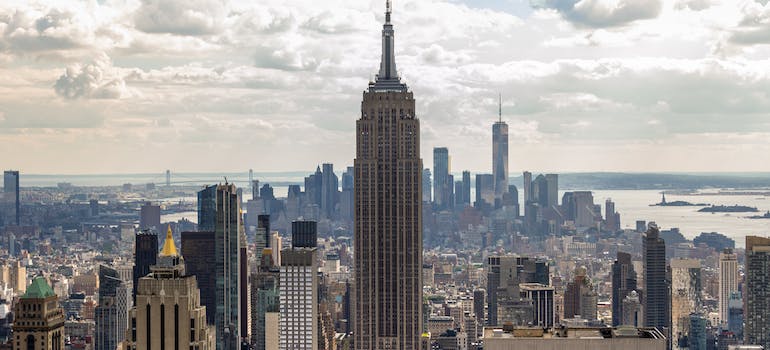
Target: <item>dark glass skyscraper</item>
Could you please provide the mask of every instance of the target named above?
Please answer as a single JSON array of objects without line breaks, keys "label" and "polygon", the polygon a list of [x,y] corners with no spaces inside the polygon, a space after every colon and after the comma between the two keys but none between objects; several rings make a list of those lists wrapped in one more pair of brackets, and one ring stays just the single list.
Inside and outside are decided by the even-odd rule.
[{"label": "dark glass skyscraper", "polygon": [[498,206],[502,204],[503,194],[508,191],[508,177],[509,171],[508,167],[509,161],[508,152],[509,148],[508,127],[507,123],[502,121],[502,103],[500,103],[500,117],[499,121],[493,124],[493,170],[495,194],[495,205]]},{"label": "dark glass skyscraper", "polygon": [[436,207],[443,210],[449,206],[449,186],[453,186],[449,180],[449,156],[448,149],[444,147],[433,148],[433,196]]},{"label": "dark glass skyscraper", "polygon": [[292,247],[299,248],[313,248],[317,247],[317,223],[314,221],[294,221],[292,224]]},{"label": "dark glass skyscraper", "polygon": [[746,277],[745,324],[744,335],[745,344],[760,345],[766,349],[770,348],[770,313],[770,268],[770,238],[751,236],[746,236]]},{"label": "dark glass skyscraper", "polygon": [[7,200],[12,201],[12,205],[14,209],[13,220],[14,218],[15,225],[20,226],[20,196],[19,175],[19,171],[14,171],[4,171],[4,192]]},{"label": "dark glass skyscraper", "polygon": [[155,265],[157,261],[158,247],[158,236],[156,232],[147,230],[141,232],[135,236],[135,250],[133,276],[133,299],[135,302],[136,292],[139,278],[143,277],[150,273],[150,267]]},{"label": "dark glass skyscraper", "polygon": [[208,324],[215,324],[215,315],[216,305],[215,292],[216,288],[215,275],[215,260],[214,249],[215,245],[214,232],[210,231],[204,231],[202,232],[183,232],[181,235],[181,252],[185,260],[186,271],[188,275],[196,276],[198,287],[200,290],[200,303],[207,308],[206,319]]},{"label": "dark glass skyscraper", "polygon": [[376,79],[363,94],[361,117],[357,122],[357,146],[355,164],[355,261],[354,265],[356,285],[354,331],[355,349],[388,349],[415,350],[421,348],[422,320],[422,161],[420,157],[420,136],[419,121],[416,117],[414,95],[400,79],[396,69],[394,47],[394,33],[391,21],[391,8],[389,0],[382,35],[382,58],[380,70]]},{"label": "dark glass skyscraper", "polygon": [[209,186],[198,193],[199,205],[199,230],[214,231],[215,299],[216,308],[215,312],[216,336],[217,350],[224,350],[236,349],[239,345],[240,333],[240,289],[241,279],[246,277],[241,272],[240,255],[241,236],[244,235],[240,209],[240,204],[235,185],[226,184],[215,186]]},{"label": "dark glass skyscraper", "polygon": [[666,267],[666,253],[665,242],[660,236],[660,232],[658,226],[651,222],[643,238],[644,280],[645,287],[643,291],[644,319],[644,327],[656,327],[663,333],[667,335],[670,342],[670,323],[671,319],[670,304],[670,285]]},{"label": "dark glass skyscraper", "polygon": [[623,301],[630,292],[637,289],[637,276],[632,263],[630,254],[622,252],[617,252],[617,258],[612,267],[612,326],[617,326],[621,325],[624,318]]}]

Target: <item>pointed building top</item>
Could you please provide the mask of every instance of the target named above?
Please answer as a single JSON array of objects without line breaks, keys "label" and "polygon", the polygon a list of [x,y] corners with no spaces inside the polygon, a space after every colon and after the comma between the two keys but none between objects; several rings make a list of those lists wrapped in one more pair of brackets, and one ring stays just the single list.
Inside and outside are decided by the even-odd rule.
[{"label": "pointed building top", "polygon": [[500,92],[499,99],[499,122],[502,123],[502,96]]},{"label": "pointed building top", "polygon": [[382,52],[380,69],[374,83],[370,85],[370,90],[383,91],[407,91],[406,85],[401,82],[398,73],[395,61],[394,34],[393,26],[391,22],[392,8],[391,0],[386,0],[386,19],[382,32]]},{"label": "pointed building top", "polygon": [[161,250],[160,256],[177,256],[179,255],[172,236],[172,231],[170,225],[168,228],[166,237],[162,251]]}]

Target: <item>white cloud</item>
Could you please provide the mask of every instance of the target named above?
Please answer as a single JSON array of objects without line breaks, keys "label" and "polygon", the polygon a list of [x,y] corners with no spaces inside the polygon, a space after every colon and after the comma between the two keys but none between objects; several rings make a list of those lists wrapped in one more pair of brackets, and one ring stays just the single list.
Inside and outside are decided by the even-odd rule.
[{"label": "white cloud", "polygon": [[126,87],[125,82],[122,77],[116,74],[115,70],[112,66],[109,58],[104,53],[95,58],[92,62],[82,65],[78,64],[68,67],[63,75],[61,75],[54,85],[54,89],[57,94],[67,99],[89,98],[98,99],[115,99],[120,98],[126,94]]},{"label": "white cloud", "polygon": [[227,2],[216,0],[142,0],[142,3],[134,15],[135,24],[138,29],[150,33],[163,33],[194,36],[216,34],[222,31],[227,8]]},{"label": "white cloud", "polygon": [[658,16],[662,8],[662,0],[531,0],[533,5],[540,8],[553,9],[557,11],[564,16],[564,18],[579,26],[596,27],[613,27],[626,25],[635,21],[654,18]]}]

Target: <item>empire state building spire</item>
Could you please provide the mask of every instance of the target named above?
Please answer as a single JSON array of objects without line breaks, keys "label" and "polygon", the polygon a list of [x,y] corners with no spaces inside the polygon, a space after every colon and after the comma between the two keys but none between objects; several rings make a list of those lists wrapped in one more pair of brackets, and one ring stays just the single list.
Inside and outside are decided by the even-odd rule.
[{"label": "empire state building spire", "polygon": [[393,26],[391,22],[392,6],[391,1],[387,0],[385,17],[386,19],[382,32],[382,52],[380,70],[375,83],[370,86],[373,90],[383,91],[385,90],[404,91],[407,89],[406,85],[401,83],[398,73],[395,60],[394,35]]}]

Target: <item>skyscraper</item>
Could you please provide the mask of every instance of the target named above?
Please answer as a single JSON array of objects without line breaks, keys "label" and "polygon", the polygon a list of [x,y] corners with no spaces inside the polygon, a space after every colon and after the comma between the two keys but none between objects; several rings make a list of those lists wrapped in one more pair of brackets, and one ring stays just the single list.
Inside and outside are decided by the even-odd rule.
[{"label": "skyscraper", "polygon": [[415,114],[415,101],[406,84],[402,83],[396,69],[393,26],[391,22],[391,6],[388,0],[382,35],[382,60],[379,74],[363,94],[361,117],[357,122],[357,149],[355,163],[356,216],[355,221],[355,321],[354,340],[356,349],[392,349],[413,350],[421,347],[422,321],[422,223],[421,178],[423,166],[420,157],[420,135],[419,122]]},{"label": "skyscraper", "polygon": [[572,318],[579,315],[582,319],[592,320],[597,319],[597,304],[598,298],[591,281],[587,276],[587,272],[585,267],[576,268],[573,282],[568,282],[564,296],[564,318]]},{"label": "skyscraper", "polygon": [[100,264],[99,269],[99,282],[100,280],[98,305],[95,309],[95,350],[113,350],[117,348],[125,338],[125,332],[128,327],[128,313],[132,306],[131,288],[127,281],[122,280],[118,273],[115,269]]},{"label": "skyscraper", "polygon": [[323,166],[321,191],[321,209],[324,216],[329,219],[332,219],[336,217],[336,206],[339,200],[338,182],[338,178],[333,170],[333,164],[326,163],[321,166]]},{"label": "skyscraper", "polygon": [[645,327],[656,327],[670,339],[670,322],[671,318],[670,309],[670,285],[667,276],[665,242],[660,236],[660,231],[655,223],[650,223],[648,229],[643,237],[644,280],[643,299],[644,306],[643,310]]},{"label": "skyscraper", "polygon": [[158,263],[152,267],[150,274],[139,279],[136,305],[130,312],[130,325],[126,331],[125,349],[191,349],[214,350],[214,328],[206,323],[206,307],[201,305],[195,276],[187,275],[183,259],[178,253],[169,230],[162,250],[157,258]]},{"label": "skyscraper", "polygon": [[215,260],[214,247],[215,245],[214,232],[208,231],[201,232],[183,232],[181,235],[181,253],[185,258],[185,265],[187,274],[196,277],[197,285],[200,290],[200,304],[210,310],[206,315],[206,320],[208,324],[215,325],[215,320],[216,300],[215,295],[216,287],[215,264],[211,263]]},{"label": "skyscraper", "polygon": [[280,317],[279,326],[280,332],[279,349],[283,350],[298,349],[311,350],[318,349],[319,333],[318,314],[318,274],[315,222],[294,222],[292,226],[293,243],[291,248],[284,249],[281,253],[281,260],[279,284],[280,296]]},{"label": "skyscraper", "polygon": [[502,101],[500,100],[499,120],[493,124],[493,170],[496,207],[502,200],[503,194],[508,191],[508,176],[509,172],[508,165],[509,160],[508,153],[508,124],[502,121]]},{"label": "skyscraper", "polygon": [[235,349],[239,346],[240,332],[240,286],[242,274],[240,272],[240,246],[243,233],[239,201],[235,185],[231,184],[209,186],[198,193],[199,203],[199,230],[214,232],[215,298],[215,304],[216,342],[218,350],[228,350]]},{"label": "skyscraper", "polygon": [[670,261],[671,275],[671,327],[672,341],[675,348],[679,348],[679,344],[684,345],[683,340],[690,338],[690,314],[700,311],[701,305],[701,289],[702,291],[700,261],[697,259],[673,259]]},{"label": "skyscraper", "polygon": [[[612,267],[612,326],[617,326],[622,325],[623,319],[629,319],[623,316],[627,313],[623,308],[623,302],[630,292],[637,290],[637,277],[633,267],[630,254],[622,252],[617,252],[617,258]],[[633,313],[633,310],[628,311]]]},{"label": "skyscraper", "polygon": [[719,262],[719,293],[718,297],[719,305],[719,312],[720,322],[723,326],[727,325],[729,317],[729,303],[732,293],[738,291],[738,269],[737,256],[731,248],[727,248],[722,252],[720,253]]},{"label": "skyscraper", "polygon": [[470,192],[471,194],[471,175],[470,171],[463,171],[462,174],[462,195],[463,203],[467,205],[470,205],[471,201]]},{"label": "skyscraper", "polygon": [[150,267],[156,264],[158,249],[158,235],[154,231],[146,230],[139,233],[135,236],[135,248],[133,278],[133,285],[132,300],[136,301],[136,289],[138,285],[138,279],[145,276],[150,273]]},{"label": "skyscraper", "polygon": [[746,344],[764,346],[765,349],[770,349],[770,319],[768,315],[770,311],[770,269],[770,238],[751,236],[746,236],[746,273],[745,282],[746,293],[745,308],[746,312],[745,317],[744,340]]},{"label": "skyscraper", "polygon": [[[279,295],[279,281],[280,271],[279,267],[274,265],[272,257],[272,252],[270,248],[265,248],[261,255],[261,259],[257,271],[250,276],[251,284],[251,319],[252,333],[251,331],[252,342],[255,350],[265,350],[267,344],[266,340],[268,327],[268,313],[278,314],[280,302]],[[279,331],[276,329],[276,336]]]},{"label": "skyscraper", "polygon": [[475,201],[474,206],[478,208],[483,207],[486,205],[490,206],[494,205],[494,176],[491,174],[477,174],[476,177],[475,187],[476,187]]},{"label": "skyscraper", "polygon": [[34,278],[32,283],[14,306],[13,339],[13,349],[23,350],[64,350],[65,340],[64,327],[65,319],[63,309],[58,306],[58,298],[43,276],[39,276]]},{"label": "skyscraper", "polygon": [[532,173],[526,170],[523,174],[523,179],[524,201],[524,205],[526,206],[529,202],[533,200],[531,191],[532,189]]},{"label": "skyscraper", "polygon": [[449,205],[449,185],[450,187],[449,178],[449,156],[448,149],[444,147],[434,148],[433,153],[433,191],[434,203],[438,209],[446,209]]},{"label": "skyscraper", "polygon": [[428,203],[432,202],[431,183],[431,172],[429,168],[424,168],[422,175],[422,201]]},{"label": "skyscraper", "polygon": [[15,225],[20,226],[20,196],[19,175],[19,171],[8,170],[4,172],[4,191],[6,200],[10,201],[13,208],[13,217]]},{"label": "skyscraper", "polygon": [[143,230],[149,229],[160,230],[161,220],[161,211],[159,205],[154,205],[150,202],[146,202],[145,204],[140,207],[140,224],[139,228]]}]

